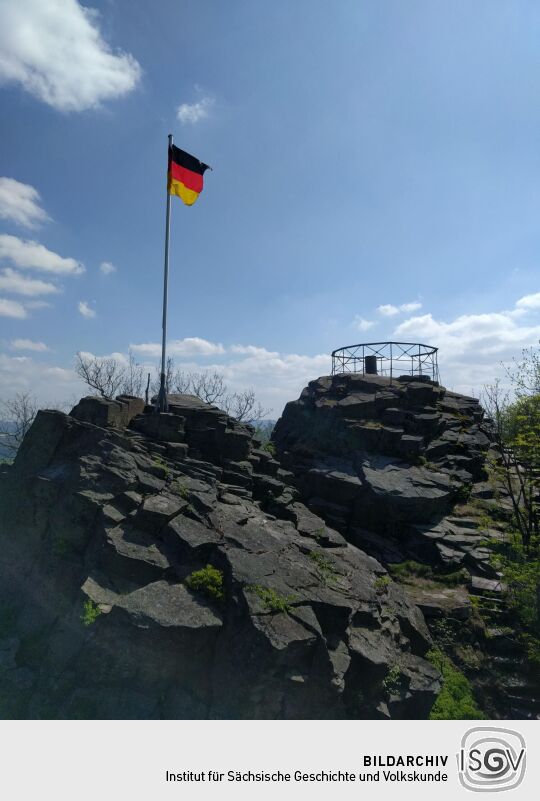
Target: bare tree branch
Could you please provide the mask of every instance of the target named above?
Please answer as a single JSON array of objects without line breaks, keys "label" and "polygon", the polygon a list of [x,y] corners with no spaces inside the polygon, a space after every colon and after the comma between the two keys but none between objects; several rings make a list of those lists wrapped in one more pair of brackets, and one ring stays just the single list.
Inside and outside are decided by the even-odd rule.
[{"label": "bare tree branch", "polygon": [[132,395],[136,397],[142,397],[145,377],[143,367],[136,360],[131,350],[130,349],[128,356],[128,364],[125,370],[125,376],[123,384],[121,387],[122,394]]},{"label": "bare tree branch", "polygon": [[183,394],[189,394],[191,389],[191,376],[188,374],[180,370],[175,370],[171,378],[171,390],[176,393]]},{"label": "bare tree branch", "polygon": [[88,356],[77,352],[75,370],[79,376],[91,390],[105,398],[112,399],[119,394],[126,394],[138,397],[143,397],[145,379],[143,366],[137,362],[132,352],[129,350],[127,366],[113,357],[105,358]]},{"label": "bare tree branch", "polygon": [[224,382],[224,375],[215,371],[213,373],[203,372],[189,374],[192,393],[205,402],[218,405],[223,401],[227,394],[227,388]]},{"label": "bare tree branch", "polygon": [[235,393],[226,397],[223,407],[230,415],[240,421],[248,422],[253,424],[258,422],[270,413],[271,409],[264,409],[260,403],[256,399],[254,389],[247,389],[237,393]]},{"label": "bare tree branch", "polygon": [[91,389],[104,398],[112,399],[119,393],[126,380],[126,369],[115,358],[103,358],[86,356],[78,352],[76,358],[75,370],[79,376],[87,385]]},{"label": "bare tree branch", "polygon": [[19,448],[37,413],[38,407],[35,397],[29,393],[18,393],[12,399],[0,402],[0,414],[3,419],[0,422],[0,444],[7,451],[14,456]]}]

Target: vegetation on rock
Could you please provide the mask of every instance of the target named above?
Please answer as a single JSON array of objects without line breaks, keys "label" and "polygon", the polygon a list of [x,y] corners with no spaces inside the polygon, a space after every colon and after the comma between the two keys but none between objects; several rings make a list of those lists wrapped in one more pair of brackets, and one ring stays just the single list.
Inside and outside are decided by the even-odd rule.
[{"label": "vegetation on rock", "polygon": [[199,592],[211,599],[220,602],[224,600],[225,596],[223,571],[220,570],[209,564],[204,568],[193,572],[185,579],[185,583],[189,588],[195,592]]},{"label": "vegetation on rock", "polygon": [[266,609],[274,613],[289,613],[292,608],[291,604],[297,599],[294,595],[283,596],[278,593],[273,589],[257,585],[250,585],[245,588],[254,593],[262,602]]},{"label": "vegetation on rock", "polygon": [[443,684],[441,692],[432,708],[429,716],[429,720],[479,720],[487,717],[478,706],[473,696],[470,683],[464,675],[454,666],[449,658],[439,649],[433,649],[428,652],[427,657],[432,664],[441,672],[443,679]]},{"label": "vegetation on rock", "polygon": [[83,611],[81,617],[81,621],[85,626],[89,626],[93,624],[98,618],[102,614],[101,610],[98,605],[94,603],[91,599],[87,599],[83,605]]}]

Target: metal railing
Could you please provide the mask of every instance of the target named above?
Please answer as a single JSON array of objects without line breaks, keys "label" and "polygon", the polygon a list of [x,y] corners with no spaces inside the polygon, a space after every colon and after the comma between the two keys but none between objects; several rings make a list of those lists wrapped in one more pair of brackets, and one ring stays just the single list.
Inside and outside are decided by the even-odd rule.
[{"label": "metal railing", "polygon": [[438,348],[419,343],[395,342],[362,343],[355,345],[346,346],[332,351],[332,375],[351,373],[386,376],[390,378],[406,375],[426,378],[432,381],[439,381],[438,356]]}]

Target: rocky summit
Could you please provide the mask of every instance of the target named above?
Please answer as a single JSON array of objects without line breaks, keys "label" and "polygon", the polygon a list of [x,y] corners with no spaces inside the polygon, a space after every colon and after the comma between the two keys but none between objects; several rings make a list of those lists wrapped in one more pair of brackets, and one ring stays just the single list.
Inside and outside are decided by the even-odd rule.
[{"label": "rocky summit", "polygon": [[537,669],[529,660],[527,650],[515,637],[516,622],[506,600],[506,587],[494,560],[493,544],[504,542],[513,511],[511,499],[488,466],[497,464],[501,456],[494,443],[492,422],[486,419],[478,399],[456,394],[429,380],[405,375],[397,379],[348,373],[318,378],[306,387],[298,400],[288,403],[272,434],[279,460],[292,473],[303,503],[348,541],[380,561],[422,611],[436,643],[466,675],[489,718],[532,718],[540,714],[540,683]]},{"label": "rocky summit", "polygon": [[[468,497],[491,498],[483,467],[491,437],[478,402],[429,383],[350,375],[320,378],[305,389],[299,400],[288,404],[274,434],[274,444],[263,449],[252,428],[190,395],[172,395],[167,413],[157,413],[138,398],[83,398],[69,414],[40,410],[12,465],[0,478],[0,716],[28,718],[427,718],[442,688],[441,674],[430,659],[439,620],[458,621],[476,650],[482,635],[471,624],[472,593],[498,601],[499,576],[494,573],[474,519],[460,508]],[[531,679],[513,670],[511,693],[493,667],[493,658],[517,658],[501,637],[492,636],[500,650],[487,655],[477,688],[492,714],[503,716],[518,707]],[[426,575],[413,582],[401,581],[391,569],[413,557],[436,571],[464,570],[462,583],[448,585]]]},{"label": "rocky summit", "polygon": [[[137,399],[122,397],[115,402],[86,397],[68,414],[40,411],[2,485],[0,691],[3,717],[196,718],[271,718],[426,717],[440,688],[439,673],[424,657],[431,639],[420,609],[388,577],[380,563],[352,544],[301,503],[291,476],[254,438],[253,430],[192,396],[171,396],[169,413],[157,414]],[[389,667],[400,661],[404,681],[399,693],[389,697],[383,683]]]}]

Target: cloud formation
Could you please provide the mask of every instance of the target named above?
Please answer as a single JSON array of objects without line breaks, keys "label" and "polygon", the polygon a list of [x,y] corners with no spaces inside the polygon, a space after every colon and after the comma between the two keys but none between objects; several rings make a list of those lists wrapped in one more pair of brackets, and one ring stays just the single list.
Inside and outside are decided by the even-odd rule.
[{"label": "cloud formation", "polygon": [[442,381],[447,387],[468,393],[475,389],[478,393],[485,384],[492,383],[497,376],[505,376],[501,364],[519,356],[522,349],[531,345],[537,345],[540,338],[540,321],[534,313],[540,306],[535,306],[537,294],[518,299],[513,309],[479,314],[466,314],[449,321],[436,320],[431,313],[409,318],[396,327],[393,334],[394,338],[422,342],[438,347]]},{"label": "cloud formation", "polygon": [[27,312],[24,306],[17,301],[1,298],[0,299],[0,316],[3,316],[18,319],[25,319],[27,316]]},{"label": "cloud formation", "polygon": [[0,84],[17,84],[38,99],[60,111],[80,111],[98,106],[103,101],[122,96],[132,91],[140,79],[141,69],[134,57],[121,51],[113,52],[101,35],[98,25],[99,13],[93,9],[82,6],[75,0],[3,0],[0,7]]},{"label": "cloud formation", "polygon": [[11,268],[5,268],[0,275],[0,290],[15,294],[34,297],[42,295],[58,294],[61,290],[52,283],[26,277]]},{"label": "cloud formation", "polygon": [[0,386],[6,387],[2,399],[20,392],[28,391],[36,396],[42,408],[50,408],[51,404],[64,403],[77,400],[85,393],[85,387],[76,374],[74,370],[56,365],[52,365],[25,355],[11,355],[0,352]]},{"label": "cloud formation", "polygon": [[14,222],[19,225],[29,228],[35,228],[40,223],[49,219],[48,215],[40,205],[40,196],[37,190],[32,186],[7,177],[0,177],[0,218]]},{"label": "cloud formation", "polygon": [[535,293],[527,295],[519,299],[516,303],[516,308],[522,310],[527,310],[540,309],[540,292]]},{"label": "cloud formation", "polygon": [[370,329],[377,324],[373,321],[368,320],[360,316],[356,315],[353,322],[353,327],[362,332]]},{"label": "cloud formation", "polygon": [[[522,348],[537,344],[540,337],[540,319],[534,293],[519,299],[510,310],[461,315],[449,320],[442,320],[429,313],[412,316],[396,325],[393,338],[427,343],[439,347],[439,361],[442,382],[449,388],[467,394],[479,394],[485,384],[491,383],[498,375],[504,379],[505,373],[501,363],[509,363],[513,357],[519,357]],[[221,372],[231,393],[252,387],[264,407],[272,410],[269,417],[278,418],[286,402],[298,397],[303,387],[314,378],[329,374],[331,369],[330,354],[307,355],[270,350],[260,345],[236,343],[227,347],[200,337],[192,337],[170,342],[168,352],[175,357],[176,367],[185,372],[198,371]],[[59,399],[84,392],[85,388],[66,365],[54,365],[32,360],[32,347],[25,348],[20,346],[21,356],[0,354],[0,386],[4,383],[15,391],[31,389],[41,398]],[[160,343],[142,343],[130,346],[147,372],[155,373],[161,350]],[[127,348],[108,355],[127,363]],[[7,309],[11,316],[24,316],[26,310],[20,303],[18,309]],[[95,311],[85,302],[80,302],[91,315]],[[30,351],[29,356],[22,355],[26,349]],[[20,339],[21,344],[32,341]]]},{"label": "cloud formation", "polygon": [[118,272],[116,266],[110,262],[106,261],[102,261],[99,267],[100,271],[103,275],[109,275],[113,273]]},{"label": "cloud formation", "polygon": [[91,319],[96,317],[96,311],[90,307],[90,305],[85,301],[79,301],[78,306],[78,310],[81,315],[87,319]]},{"label": "cloud formation", "polygon": [[78,275],[85,272],[84,265],[72,258],[65,258],[49,250],[40,243],[30,240],[22,240],[15,236],[0,233],[0,259],[7,259],[21,269],[33,269],[59,275]]},{"label": "cloud formation", "polygon": [[[180,340],[173,340],[167,343],[167,354],[173,356],[208,356],[222,354],[226,351],[220,343],[213,343],[207,340],[196,337],[190,337]],[[143,356],[154,357],[160,356],[161,352],[161,343],[142,343],[140,344],[130,344],[130,350]]]},{"label": "cloud formation", "polygon": [[384,304],[377,307],[377,311],[383,316],[394,316],[402,312],[407,313],[411,313],[422,308],[422,303],[418,301],[406,303],[397,306],[390,304]]},{"label": "cloud formation", "polygon": [[41,342],[37,342],[29,339],[19,338],[21,339],[15,339],[11,341],[10,345],[13,350],[23,350],[37,352],[44,352],[49,351],[48,347],[45,343]]},{"label": "cloud formation", "polygon": [[214,99],[210,97],[206,96],[200,100],[192,104],[184,103],[179,106],[177,110],[177,119],[183,124],[195,124],[201,120],[208,117],[211,108],[214,103]]}]

